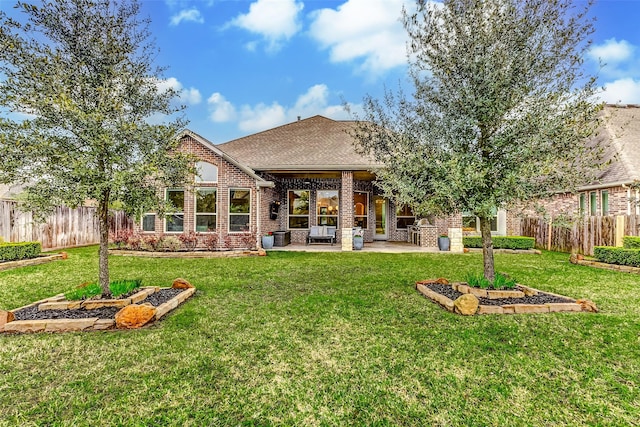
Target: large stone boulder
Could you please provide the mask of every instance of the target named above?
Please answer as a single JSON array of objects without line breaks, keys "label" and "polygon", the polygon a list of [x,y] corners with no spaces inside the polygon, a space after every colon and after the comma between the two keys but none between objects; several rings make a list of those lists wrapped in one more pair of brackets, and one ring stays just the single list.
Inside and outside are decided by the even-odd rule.
[{"label": "large stone boulder", "polygon": [[13,312],[0,310],[0,329],[2,329],[6,323],[12,322],[15,318]]},{"label": "large stone boulder", "polygon": [[589,312],[593,312],[595,313],[600,312],[599,311],[595,303],[587,299],[579,299],[575,302],[580,305],[582,309],[582,311]]},{"label": "large stone boulder", "polygon": [[456,299],[454,302],[454,308],[455,312],[464,315],[473,315],[477,312],[479,305],[479,300],[475,295],[471,294],[464,294]]},{"label": "large stone boulder", "polygon": [[144,304],[140,305],[136,304],[131,304],[126,306],[116,313],[115,318],[117,328],[122,329],[133,329],[141,327],[153,320],[156,312],[156,308],[149,304]]},{"label": "large stone boulder", "polygon": [[187,279],[178,278],[173,281],[172,288],[179,289],[187,289],[195,287],[186,280]]}]

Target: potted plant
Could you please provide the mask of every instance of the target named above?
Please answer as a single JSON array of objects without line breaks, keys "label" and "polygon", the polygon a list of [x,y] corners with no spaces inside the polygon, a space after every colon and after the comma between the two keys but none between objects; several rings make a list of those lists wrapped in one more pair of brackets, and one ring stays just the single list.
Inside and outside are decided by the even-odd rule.
[{"label": "potted plant", "polygon": [[262,248],[266,250],[267,249],[272,249],[274,244],[274,237],[272,232],[269,232],[262,236]]},{"label": "potted plant", "polygon": [[438,237],[438,247],[440,251],[449,251],[450,246],[450,242],[448,237],[447,234],[443,234]]},{"label": "potted plant", "polygon": [[353,236],[353,246],[355,250],[360,250],[362,249],[364,245],[364,241],[363,236],[361,232],[356,232]]}]

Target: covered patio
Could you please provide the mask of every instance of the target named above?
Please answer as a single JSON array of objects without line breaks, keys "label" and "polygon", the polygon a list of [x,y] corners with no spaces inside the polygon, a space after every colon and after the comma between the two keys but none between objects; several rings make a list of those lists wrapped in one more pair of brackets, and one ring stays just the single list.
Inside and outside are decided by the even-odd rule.
[{"label": "covered patio", "polygon": [[[381,253],[439,253],[438,247],[422,247],[406,242],[380,241],[366,242],[362,250],[356,251],[352,253],[364,252]],[[311,244],[307,245],[297,243],[293,243],[286,246],[280,247],[275,247],[269,251],[317,252],[342,252],[341,245],[319,244]],[[442,254],[451,253],[443,250]]]}]

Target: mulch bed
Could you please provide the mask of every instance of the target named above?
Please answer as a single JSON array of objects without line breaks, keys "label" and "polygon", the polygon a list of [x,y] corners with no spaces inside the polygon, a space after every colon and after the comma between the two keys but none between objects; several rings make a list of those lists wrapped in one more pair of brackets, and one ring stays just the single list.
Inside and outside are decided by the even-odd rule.
[{"label": "mulch bed", "polygon": [[[542,292],[537,295],[531,296],[525,296],[517,299],[517,304],[536,304],[559,303],[573,303],[573,300],[552,295]],[[455,290],[449,285],[445,285],[433,283],[434,284],[426,284],[425,286],[435,292],[445,296],[453,301],[454,301],[463,294]],[[480,305],[486,305],[499,306],[507,304],[514,304],[514,298],[491,299],[490,298],[478,298]]]},{"label": "mulch bed", "polygon": [[[39,311],[37,306],[33,306],[22,309],[13,312],[16,320],[34,320],[57,319],[73,319],[92,318],[96,317],[102,319],[113,319],[120,308],[112,307],[106,307],[88,310],[84,309],[50,310]],[[138,304],[148,303],[156,307],[185,291],[185,289],[166,288],[159,290],[142,301]]]}]

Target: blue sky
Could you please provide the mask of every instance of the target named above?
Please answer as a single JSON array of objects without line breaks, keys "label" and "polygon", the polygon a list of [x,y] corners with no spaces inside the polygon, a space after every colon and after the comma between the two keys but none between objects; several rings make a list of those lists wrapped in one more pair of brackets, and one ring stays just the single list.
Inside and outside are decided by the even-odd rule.
[{"label": "blue sky", "polygon": [[[297,116],[305,118],[318,114],[337,119],[349,119],[342,107],[343,99],[357,108],[366,94],[381,97],[384,86],[395,88],[406,76],[405,33],[399,21],[402,0],[141,0],[143,14],[151,17],[153,34],[160,52],[156,63],[169,67],[165,74],[166,84],[181,88],[189,128],[217,144],[296,120]],[[599,84],[607,89],[601,96],[607,102],[640,103],[640,0],[598,0],[590,13],[597,18],[593,47],[584,64],[586,70],[599,75]],[[9,0],[0,0],[3,7],[14,4]],[[600,69],[598,58],[607,65]]]}]

